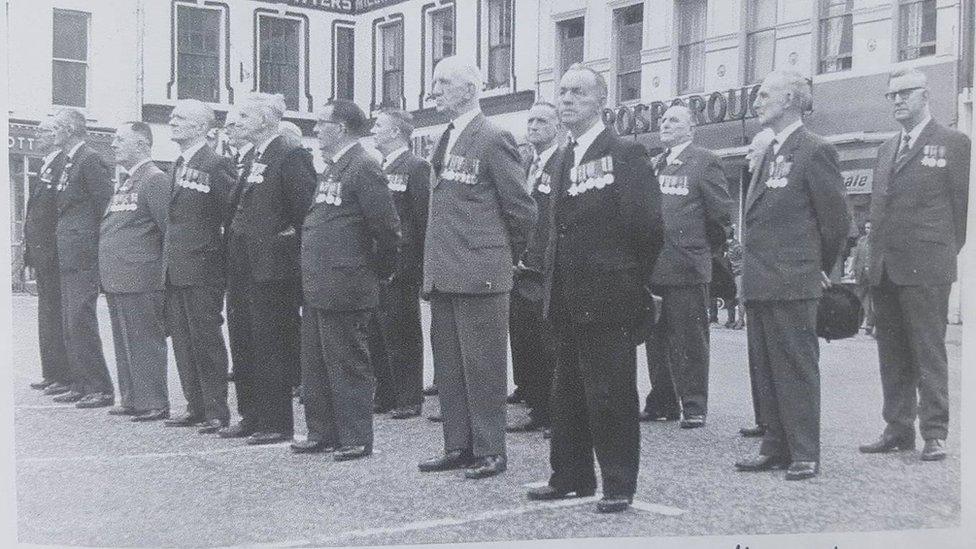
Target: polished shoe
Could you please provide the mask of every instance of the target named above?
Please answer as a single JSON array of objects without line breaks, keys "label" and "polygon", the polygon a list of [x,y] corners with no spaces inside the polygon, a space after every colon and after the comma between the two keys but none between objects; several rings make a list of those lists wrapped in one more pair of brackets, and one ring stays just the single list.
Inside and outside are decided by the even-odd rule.
[{"label": "polished shoe", "polygon": [[139,413],[130,419],[133,422],[147,422],[164,420],[169,418],[170,414],[169,409],[152,409]]},{"label": "polished shoe", "polygon": [[88,409],[110,406],[114,405],[114,395],[105,393],[91,393],[75,403],[75,408]]},{"label": "polished shoe", "polygon": [[451,450],[442,455],[423,461],[418,464],[418,469],[422,472],[435,472],[460,469],[466,468],[472,465],[473,457],[470,450]]},{"label": "polished shoe", "polygon": [[945,448],[945,441],[941,439],[926,439],[924,445],[920,458],[922,461],[939,461],[945,459],[946,455]]},{"label": "polished shoe", "polygon": [[52,401],[59,403],[75,403],[81,400],[86,396],[81,393],[74,391],[69,391],[53,398]]},{"label": "polished shoe", "polygon": [[552,437],[552,432],[551,428],[547,427],[542,430],[542,435],[544,439],[551,439]]},{"label": "polished shoe", "polygon": [[253,434],[254,430],[247,425],[243,420],[233,425],[222,428],[217,433],[220,438],[242,438],[247,437]]},{"label": "polished shoe", "polygon": [[761,437],[765,435],[766,429],[765,425],[758,424],[751,427],[744,427],[739,429],[740,435],[744,437]]},{"label": "polished shoe", "polygon": [[412,406],[407,406],[394,409],[390,415],[390,419],[407,419],[420,416],[421,412],[421,405],[414,405]]},{"label": "polished shoe", "polygon": [[506,399],[507,404],[517,404],[524,403],[524,398],[520,390],[516,388]]},{"label": "polished shoe", "polygon": [[859,446],[860,453],[884,453],[901,450],[915,450],[916,444],[914,434],[907,436],[899,437],[887,434],[882,434],[878,440],[872,443]]},{"label": "polished shoe", "polygon": [[40,381],[30,383],[30,388],[37,390],[43,390],[55,383],[53,380],[43,379]]},{"label": "polished shoe", "polygon": [[227,423],[219,419],[209,419],[196,424],[198,434],[217,434],[222,428],[226,427]]},{"label": "polished shoe", "polygon": [[192,427],[203,421],[202,417],[189,414],[183,414],[164,421],[164,425],[168,427]]},{"label": "polished shoe", "polygon": [[497,475],[507,470],[507,458],[503,455],[494,455],[478,458],[476,463],[465,471],[464,476],[469,479],[477,479],[486,478]]},{"label": "polished shoe", "polygon": [[367,446],[347,446],[337,449],[335,452],[333,458],[337,462],[353,460],[366,457],[372,455],[372,449]]},{"label": "polished shoe", "polygon": [[786,473],[785,478],[787,480],[803,480],[811,478],[815,476],[819,473],[819,465],[817,462],[809,461],[796,461],[791,463]]},{"label": "polished shoe", "polygon": [[43,394],[48,396],[59,395],[70,392],[70,387],[60,383],[56,382],[43,390]]},{"label": "polished shoe", "polygon": [[524,422],[511,424],[506,426],[505,431],[511,433],[534,432],[542,430],[546,425],[530,420]]},{"label": "polished shoe", "polygon": [[690,415],[682,419],[679,426],[683,429],[689,429],[703,427],[705,424],[705,415]]},{"label": "polished shoe", "polygon": [[428,416],[427,417],[428,420],[432,422],[439,423],[443,421],[442,417],[439,412]]},{"label": "polished shoe", "polygon": [[597,502],[596,507],[597,511],[601,513],[610,513],[621,512],[629,508],[632,503],[632,497],[618,496],[616,497],[604,496],[601,500]]},{"label": "polished shoe", "polygon": [[665,414],[647,411],[645,410],[640,413],[639,420],[643,422],[651,421],[658,422],[663,422],[676,421],[680,419],[680,413]]},{"label": "polished shoe", "polygon": [[286,441],[291,440],[292,435],[278,432],[269,432],[264,431],[260,432],[255,432],[248,437],[245,442],[249,445],[262,445],[273,444]]},{"label": "polished shoe", "polygon": [[290,448],[293,453],[301,454],[320,453],[325,453],[332,452],[336,449],[335,445],[324,441],[314,440],[305,440],[303,441],[294,441],[290,444]]},{"label": "polished shoe", "polygon": [[135,416],[141,414],[142,412],[131,407],[125,406],[113,406],[106,412],[110,415],[117,416]]},{"label": "polished shoe", "polygon": [[594,488],[563,490],[546,485],[541,487],[532,488],[527,493],[528,499],[538,501],[545,501],[563,499],[575,497],[583,498],[592,496],[595,492]]},{"label": "polished shoe", "polygon": [[430,385],[429,385],[423,389],[423,395],[426,396],[434,396],[438,394],[438,390],[436,386],[437,385],[432,384]]},{"label": "polished shoe", "polygon": [[739,461],[734,464],[735,468],[739,471],[746,472],[759,472],[785,468],[789,465],[784,459],[778,456],[770,456],[759,454],[758,456]]}]

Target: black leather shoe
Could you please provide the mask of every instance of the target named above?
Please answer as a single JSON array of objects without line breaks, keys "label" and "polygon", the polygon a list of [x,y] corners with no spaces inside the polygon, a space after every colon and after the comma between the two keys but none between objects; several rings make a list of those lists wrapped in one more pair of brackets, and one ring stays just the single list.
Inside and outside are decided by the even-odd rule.
[{"label": "black leather shoe", "polygon": [[246,438],[246,444],[251,445],[262,445],[273,444],[290,440],[292,434],[288,434],[276,432],[255,432]]},{"label": "black leather shoe", "polygon": [[393,410],[390,415],[391,419],[407,419],[419,416],[421,413],[421,405],[414,405],[412,406],[406,406]]},{"label": "black leather shoe", "polygon": [[40,381],[30,383],[30,388],[37,390],[43,390],[55,383],[53,380],[43,379]]},{"label": "black leather shoe", "polygon": [[701,428],[705,425],[705,415],[690,415],[682,419],[679,426],[683,429]]},{"label": "black leather shoe", "polygon": [[79,392],[73,391],[68,391],[64,393],[51,399],[55,402],[60,403],[75,403],[83,399],[85,395]]},{"label": "black leather shoe", "polygon": [[736,469],[743,472],[759,472],[786,468],[789,464],[784,459],[778,456],[770,456],[759,454],[758,456],[739,461],[734,464]]},{"label": "black leather shoe", "polygon": [[164,420],[169,418],[170,414],[168,409],[151,409],[138,414],[131,418],[131,422],[147,422]]},{"label": "black leather shoe", "polygon": [[468,468],[472,464],[473,458],[470,450],[451,450],[442,455],[421,462],[417,465],[421,472],[435,472]]},{"label": "black leather shoe", "polygon": [[343,447],[336,450],[333,459],[338,462],[353,460],[366,457],[372,455],[372,449],[367,446],[346,446],[348,447]]},{"label": "black leather shoe", "polygon": [[43,394],[49,396],[56,395],[60,395],[65,393],[70,392],[70,387],[60,383],[56,382],[43,390]]},{"label": "black leather shoe", "polygon": [[507,404],[515,404],[524,403],[524,398],[520,390],[516,388],[506,399]]},{"label": "black leather shoe", "polygon": [[604,496],[601,500],[597,502],[596,508],[599,513],[610,513],[621,512],[629,508],[632,502],[632,497],[616,496]]},{"label": "black leather shoe", "polygon": [[464,476],[469,479],[480,479],[498,475],[507,469],[507,458],[503,455],[495,455],[479,458],[479,462],[465,471]]},{"label": "black leather shoe", "polygon": [[202,434],[214,434],[227,425],[224,421],[215,418],[215,419],[206,420],[201,422],[196,425],[198,428],[197,433]]},{"label": "black leather shoe", "polygon": [[427,416],[427,419],[432,422],[439,423],[443,421],[442,417],[439,412],[438,413]]},{"label": "black leather shoe", "polygon": [[164,425],[168,427],[192,427],[203,421],[202,417],[189,414],[182,414],[164,421]]},{"label": "black leather shoe", "polygon": [[113,406],[106,412],[110,415],[117,416],[135,416],[143,413],[131,407],[125,406]]},{"label": "black leather shoe", "polygon": [[875,442],[859,446],[860,453],[885,453],[900,450],[914,450],[916,446],[914,434],[906,437],[898,437],[887,434],[882,434],[880,438]]},{"label": "black leather shoe", "polygon": [[541,430],[546,426],[531,420],[513,424],[506,426],[506,432],[514,433],[533,432]]},{"label": "black leather shoe", "polygon": [[75,403],[75,407],[82,409],[100,408],[101,407],[112,406],[114,403],[114,395],[103,393],[91,393]]},{"label": "black leather shoe", "polygon": [[758,424],[750,427],[744,427],[739,429],[739,433],[744,437],[761,437],[765,435],[766,428],[765,425]]},{"label": "black leather shoe", "polygon": [[923,450],[921,454],[920,459],[924,461],[939,461],[945,459],[946,455],[945,446],[945,441],[941,439],[926,439],[924,445]]},{"label": "black leather shoe", "polygon": [[326,453],[335,451],[335,446],[324,441],[314,440],[306,440],[304,441],[293,441],[290,445],[291,451],[297,454]]},{"label": "black leather shoe", "polygon": [[785,476],[785,480],[803,480],[811,478],[815,476],[819,473],[819,465],[817,462],[807,461],[796,461],[791,463]]},{"label": "black leather shoe", "polygon": [[640,413],[639,417],[640,421],[647,422],[647,421],[662,422],[676,421],[680,419],[680,413],[666,414],[651,412],[645,410]]},{"label": "black leather shoe", "polygon": [[254,430],[243,421],[241,421],[231,426],[220,429],[217,433],[220,438],[242,438],[247,437],[254,433]]},{"label": "black leather shoe", "polygon": [[426,396],[434,396],[438,394],[438,390],[436,386],[437,385],[432,384],[430,385],[429,385],[423,389],[423,395]]},{"label": "black leather shoe", "polygon": [[528,500],[545,501],[563,499],[575,497],[591,497],[595,492],[594,488],[583,489],[579,488],[571,490],[562,490],[547,485],[530,489],[527,493]]}]

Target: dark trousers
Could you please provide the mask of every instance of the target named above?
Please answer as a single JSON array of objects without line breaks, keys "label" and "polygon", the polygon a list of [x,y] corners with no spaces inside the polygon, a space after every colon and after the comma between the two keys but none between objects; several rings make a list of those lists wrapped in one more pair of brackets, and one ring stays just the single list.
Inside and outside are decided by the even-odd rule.
[{"label": "dark trousers", "polygon": [[142,411],[169,408],[167,381],[167,349],[165,328],[164,291],[152,292],[107,294],[114,344],[121,406]]},{"label": "dark trousers", "polygon": [[816,333],[817,299],[804,300],[756,301],[746,303],[749,325],[747,335],[750,363],[755,364],[759,384],[761,416],[767,427],[760,449],[761,454],[780,457],[794,461],[820,461],[820,397],[819,344]]},{"label": "dark trousers", "polygon": [[96,311],[96,303],[99,292],[99,280],[97,266],[90,270],[62,272],[60,274],[64,340],[71,372],[72,390],[85,394],[98,393],[113,395],[113,387],[103,354]]},{"label": "dark trousers", "polygon": [[917,414],[919,421],[919,431],[924,439],[945,439],[948,431],[949,409],[947,356],[945,340],[950,285],[926,286],[901,286],[893,284],[885,274],[880,285],[872,289],[875,310],[880,371],[884,400],[882,414],[887,424],[886,433],[897,436],[914,436],[914,424]]},{"label": "dark trousers", "polygon": [[645,405],[647,411],[657,415],[676,415],[683,410],[685,416],[707,414],[707,405],[709,361],[709,320],[706,314],[708,303],[708,291],[705,284],[684,286],[664,286],[655,288],[655,293],[662,296],[662,309],[659,322],[652,327],[646,346],[648,369],[653,389],[648,395]]},{"label": "dark trousers", "polygon": [[423,340],[419,302],[419,287],[414,284],[393,284],[380,286],[380,305],[374,316],[374,328],[370,340],[370,351],[376,378],[376,403],[382,408],[398,408],[421,405],[423,400]]},{"label": "dark trousers", "polygon": [[636,351],[632,329],[616,325],[587,324],[578,326],[557,326],[557,357],[551,406],[552,430],[550,460],[553,471],[548,484],[557,489],[586,489],[595,487],[594,451],[599,462],[604,495],[612,497],[626,497],[635,494],[639,462],[639,400],[636,384]]},{"label": "dark trousers", "polygon": [[187,400],[187,413],[208,420],[217,419],[226,424],[229,419],[227,400],[227,353],[221,328],[223,321],[221,313],[223,293],[222,288],[215,286],[190,286],[184,287],[167,285],[166,294],[167,321],[172,339],[174,354],[184,396]]},{"label": "dark trousers", "polygon": [[38,298],[38,326],[39,346],[43,379],[69,385],[72,379],[65,344],[62,309],[60,276],[56,267],[52,269],[36,269],[35,273]]},{"label": "dark trousers", "polygon": [[305,410],[309,439],[345,446],[365,446],[372,449],[373,441],[372,411],[375,383],[369,353],[369,326],[373,312],[369,310],[336,312],[310,308],[304,311],[302,321],[302,374]]},{"label": "dark trousers", "polygon": [[446,451],[470,449],[476,457],[505,454],[506,397],[507,383],[507,328],[509,301],[509,293],[475,295],[447,294],[435,291],[431,296],[431,338],[436,384],[439,394]]},{"label": "dark trousers", "polygon": [[292,387],[298,378],[300,340],[299,285],[298,280],[280,280],[264,282],[254,282],[244,278],[232,277],[229,282],[228,297],[228,317],[235,376],[235,391],[242,420],[254,430],[289,434],[293,433]]},{"label": "dark trousers", "polygon": [[861,302],[864,313],[864,327],[873,329],[875,325],[875,314],[872,296],[872,290],[870,286],[863,284],[859,284],[855,289],[855,293]]},{"label": "dark trousers", "polygon": [[[549,405],[555,361],[555,353],[552,334],[547,322],[542,316],[542,302],[526,299],[516,292],[512,292],[509,321],[510,342],[513,368],[513,375],[529,409],[529,415],[532,421],[544,425],[549,425],[550,421]],[[519,383],[519,374],[523,379]]]}]

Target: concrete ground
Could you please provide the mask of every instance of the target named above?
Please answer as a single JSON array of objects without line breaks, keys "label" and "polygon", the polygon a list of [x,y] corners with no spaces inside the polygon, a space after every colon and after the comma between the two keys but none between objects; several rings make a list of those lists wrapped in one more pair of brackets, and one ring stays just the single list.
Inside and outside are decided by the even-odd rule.
[{"label": "concrete ground", "polygon": [[[376,416],[376,451],[370,459],[335,464],[328,455],[296,456],[284,445],[254,447],[156,423],[136,424],[105,414],[105,409],[85,410],[58,404],[27,387],[40,374],[36,331],[36,297],[13,296],[13,353],[19,541],[30,544],[107,546],[348,545],[439,543],[529,539],[844,532],[956,527],[960,521],[959,413],[960,355],[958,327],[949,327],[951,426],[946,461],[923,464],[916,452],[867,456],[859,454],[856,445],[875,439],[883,426],[880,417],[881,396],[875,341],[866,336],[822,344],[822,475],[806,482],[784,482],[782,473],[734,473],[732,462],[756,451],[756,440],[739,437],[736,430],[752,421],[744,331],[712,328],[711,403],[706,428],[682,431],[675,423],[642,423],[641,471],[634,509],[610,516],[596,513],[591,499],[538,504],[525,499],[526,486],[548,479],[548,445],[538,433],[508,435],[509,472],[497,477],[478,481],[465,480],[459,472],[420,474],[415,463],[441,451],[441,427],[424,419],[398,421]],[[110,370],[115,370],[107,310],[99,301],[102,340]],[[171,358],[168,383],[174,411],[185,403]],[[639,354],[639,383],[642,397],[649,387],[642,349]],[[296,403],[297,432],[305,433],[301,407]],[[522,406],[509,406],[510,419],[526,414]],[[425,415],[437,409],[437,398],[426,399]]]}]

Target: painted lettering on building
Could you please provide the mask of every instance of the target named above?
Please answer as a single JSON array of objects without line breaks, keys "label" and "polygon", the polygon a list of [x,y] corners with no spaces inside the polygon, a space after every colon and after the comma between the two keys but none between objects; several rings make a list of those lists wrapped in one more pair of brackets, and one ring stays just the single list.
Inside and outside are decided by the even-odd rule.
[{"label": "painted lettering on building", "polygon": [[747,119],[756,116],[753,104],[760,86],[755,85],[724,91],[716,91],[709,94],[698,94],[680,97],[665,101],[654,101],[649,104],[626,105],[605,109],[603,117],[605,123],[614,127],[619,135],[634,135],[660,132],[660,119],[668,108],[675,105],[684,105],[690,109],[696,125],[714,124]]},{"label": "painted lettering on building", "polygon": [[871,194],[873,186],[873,169],[855,169],[841,172],[843,177],[847,194]]}]

